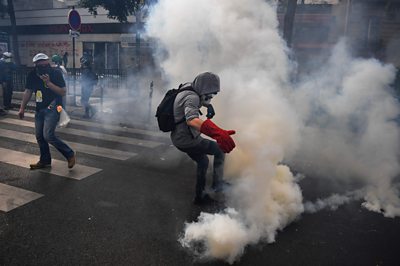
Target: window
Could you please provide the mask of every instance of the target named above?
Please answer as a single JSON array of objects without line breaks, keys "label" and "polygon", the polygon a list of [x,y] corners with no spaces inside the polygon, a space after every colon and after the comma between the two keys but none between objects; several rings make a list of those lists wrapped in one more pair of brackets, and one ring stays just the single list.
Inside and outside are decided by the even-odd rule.
[{"label": "window", "polygon": [[103,42],[83,42],[83,54],[88,56],[92,58],[93,66],[95,70],[110,69],[119,69],[120,65],[119,60],[119,43]]}]

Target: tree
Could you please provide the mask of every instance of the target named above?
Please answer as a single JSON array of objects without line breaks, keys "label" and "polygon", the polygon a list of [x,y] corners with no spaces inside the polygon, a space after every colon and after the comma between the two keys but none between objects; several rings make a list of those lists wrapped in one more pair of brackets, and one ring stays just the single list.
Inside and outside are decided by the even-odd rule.
[{"label": "tree", "polygon": [[108,18],[116,19],[121,22],[128,22],[127,19],[129,15],[135,15],[142,10],[144,6],[151,4],[151,3],[155,1],[145,0],[120,0],[116,1],[104,0],[80,0],[79,5],[84,8],[88,8],[89,12],[96,16],[98,7],[102,7],[108,11]]},{"label": "tree", "polygon": [[7,0],[7,4],[6,5],[2,2],[0,2],[0,13],[3,18],[6,13],[10,16],[11,29],[12,49],[14,57],[15,63],[20,66],[20,61],[18,41],[18,37],[16,27],[16,20],[13,2],[12,0]]}]

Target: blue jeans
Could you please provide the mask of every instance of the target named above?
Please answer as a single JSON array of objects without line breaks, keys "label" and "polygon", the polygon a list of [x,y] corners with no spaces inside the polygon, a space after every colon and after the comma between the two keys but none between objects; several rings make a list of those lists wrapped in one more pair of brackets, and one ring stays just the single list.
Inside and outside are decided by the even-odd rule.
[{"label": "blue jeans", "polygon": [[197,163],[197,172],[196,193],[196,197],[201,198],[204,194],[205,187],[206,181],[206,175],[209,163],[208,155],[214,155],[213,172],[213,176],[212,187],[216,188],[222,183],[224,165],[225,155],[216,142],[205,139],[203,139],[199,144],[193,147],[187,148],[178,148],[182,151],[188,154],[189,157]]},{"label": "blue jeans", "polygon": [[49,147],[49,143],[55,147],[67,160],[73,156],[74,156],[74,151],[66,144],[55,135],[55,130],[60,117],[59,113],[57,111],[54,107],[51,109],[46,108],[36,111],[35,118],[35,133],[37,141],[39,145],[40,151],[40,162],[47,164],[51,164],[51,156]]}]

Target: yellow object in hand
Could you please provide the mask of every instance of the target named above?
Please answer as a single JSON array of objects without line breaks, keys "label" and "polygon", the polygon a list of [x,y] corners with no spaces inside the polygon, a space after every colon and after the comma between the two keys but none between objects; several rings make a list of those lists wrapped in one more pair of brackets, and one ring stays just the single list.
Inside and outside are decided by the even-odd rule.
[{"label": "yellow object in hand", "polygon": [[62,107],[63,106],[59,105],[57,107],[57,111],[59,114],[62,110]]}]

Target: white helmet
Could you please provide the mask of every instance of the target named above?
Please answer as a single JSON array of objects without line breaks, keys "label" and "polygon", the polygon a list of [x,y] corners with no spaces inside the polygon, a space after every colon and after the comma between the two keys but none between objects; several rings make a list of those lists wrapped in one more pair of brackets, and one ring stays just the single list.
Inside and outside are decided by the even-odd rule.
[{"label": "white helmet", "polygon": [[7,58],[11,58],[12,57],[12,53],[8,52],[4,52],[3,55],[3,57]]},{"label": "white helmet", "polygon": [[42,53],[40,53],[36,54],[33,58],[33,63],[34,63],[40,60],[48,60],[49,58],[46,54]]}]

